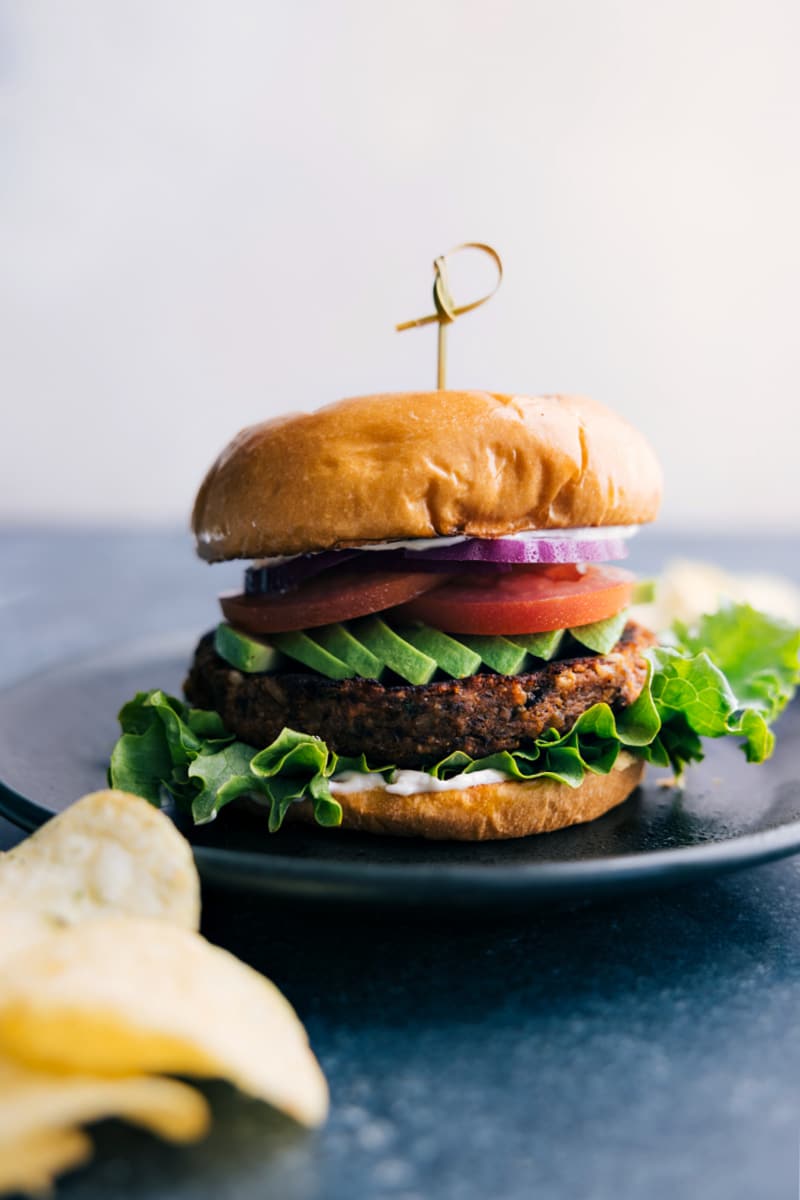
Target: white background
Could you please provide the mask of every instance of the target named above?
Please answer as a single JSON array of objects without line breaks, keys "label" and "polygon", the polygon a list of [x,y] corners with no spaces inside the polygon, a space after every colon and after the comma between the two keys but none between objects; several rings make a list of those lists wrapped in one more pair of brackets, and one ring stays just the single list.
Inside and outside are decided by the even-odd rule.
[{"label": "white background", "polygon": [[[239,426],[287,409],[308,408],[359,392],[433,386],[435,331],[393,332],[395,322],[428,312],[432,257],[461,240],[491,240],[505,256],[507,279],[491,305],[462,320],[450,334],[450,385],[587,392],[618,408],[650,434],[664,461],[668,485],[663,520],[674,528],[800,526],[797,383],[800,378],[800,4],[770,0],[409,0],[256,2],[176,0],[14,0],[0,4],[0,259],[0,515],[7,519],[183,520],[209,459]],[[471,298],[487,276],[458,275],[463,298]]]}]

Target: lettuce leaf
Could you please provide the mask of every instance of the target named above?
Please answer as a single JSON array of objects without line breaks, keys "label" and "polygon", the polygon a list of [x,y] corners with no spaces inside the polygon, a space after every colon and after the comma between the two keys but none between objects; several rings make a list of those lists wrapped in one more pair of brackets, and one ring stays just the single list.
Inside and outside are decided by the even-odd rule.
[{"label": "lettuce leaf", "polygon": [[690,630],[678,622],[673,631],[679,649],[696,654],[704,651],[726,677],[739,705],[763,711],[769,721],[775,718],[791,698],[798,680],[798,658],[800,654],[800,630],[788,623],[771,617],[747,605],[729,604],[701,618],[696,629]]},{"label": "lettuce leaf", "polygon": [[703,758],[700,737],[735,736],[743,739],[742,747],[748,762],[762,762],[771,755],[775,740],[770,726],[793,696],[800,677],[800,629],[744,604],[726,604],[714,613],[703,616],[693,630],[676,621],[672,631],[673,647],[658,647],[648,653],[655,666],[654,695],[664,727],[661,737],[668,747],[669,759],[680,775],[685,764]]},{"label": "lettuce leaf", "polygon": [[269,830],[277,831],[291,802],[304,798],[312,800],[316,822],[323,825],[341,824],[341,807],[330,793],[327,780],[338,769],[367,769],[362,760],[340,759],[318,738],[285,728],[269,748],[259,751],[226,732],[217,713],[189,708],[185,703],[159,690],[139,693],[118,714],[123,733],[113,749],[108,775],[111,786],[140,795],[159,806],[166,798],[190,810],[196,825],[211,822],[224,805],[245,794],[263,802],[269,809]]},{"label": "lettuce leaf", "polygon": [[204,824],[214,819],[221,807],[240,796],[251,794],[254,790],[253,776],[250,765],[257,750],[241,742],[236,741],[216,752],[197,756],[188,763],[186,771],[188,780],[199,783],[201,789],[190,796],[192,817],[196,824]]},{"label": "lettuce leaf", "polygon": [[[669,644],[649,649],[646,683],[634,704],[616,714],[607,704],[596,704],[582,714],[565,735],[550,730],[524,748],[474,759],[459,750],[426,768],[437,779],[493,767],[520,781],[548,777],[577,788],[587,773],[607,774],[623,749],[659,766],[671,766],[679,778],[688,764],[703,759],[702,739],[728,736],[740,739],[747,762],[764,762],[775,744],[770,725],[792,697],[799,678],[800,630],[743,605],[730,605],[702,619],[694,630],[676,624]],[[158,805],[168,798],[189,810],[198,825],[213,820],[224,805],[245,794],[265,804],[270,832],[278,831],[292,803],[309,799],[319,825],[340,825],[343,810],[329,789],[332,775],[348,770],[377,772],[390,779],[395,767],[371,765],[363,755],[358,758],[339,757],[320,737],[285,728],[268,748],[258,750],[239,741],[225,729],[218,714],[193,708],[159,690],[140,693],[119,712],[122,734],[112,752],[109,775],[112,786],[133,792]]]}]

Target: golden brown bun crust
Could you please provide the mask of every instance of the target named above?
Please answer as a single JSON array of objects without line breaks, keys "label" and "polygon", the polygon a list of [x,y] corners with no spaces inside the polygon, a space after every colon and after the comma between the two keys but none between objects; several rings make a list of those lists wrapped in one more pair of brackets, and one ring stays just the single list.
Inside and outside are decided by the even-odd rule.
[{"label": "golden brown bun crust", "polygon": [[[577,789],[549,779],[526,782],[510,781],[436,793],[421,793],[408,796],[393,795],[379,789],[336,796],[343,809],[342,827],[371,833],[442,840],[473,841],[516,838],[555,830],[596,819],[626,799],[641,781],[645,768],[643,760],[635,760],[605,776],[588,774]],[[290,806],[288,818],[313,823],[313,810],[309,801]]]},{"label": "golden brown bun crust", "polygon": [[199,555],[210,561],[301,554],[369,542],[441,536],[496,537],[529,529],[638,524],[653,520],[659,507],[662,482],[660,467],[647,441],[623,419],[593,400],[569,396],[519,397],[477,392],[438,391],[347,399],[313,413],[284,416],[240,431],[211,467],[198,493],[192,520]]}]

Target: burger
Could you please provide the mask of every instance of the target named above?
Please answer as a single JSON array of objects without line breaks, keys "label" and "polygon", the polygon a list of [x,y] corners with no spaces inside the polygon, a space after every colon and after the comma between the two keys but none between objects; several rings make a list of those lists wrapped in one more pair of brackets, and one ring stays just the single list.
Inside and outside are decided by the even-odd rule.
[{"label": "burger", "polygon": [[111,757],[111,781],[159,803],[171,797],[205,823],[232,801],[245,798],[262,806],[272,832],[288,819],[391,835],[467,840],[522,837],[592,820],[624,801],[640,783],[647,763],[671,767],[677,776],[702,754],[703,736],[741,738],[748,759],[760,762],[772,749],[770,724],[790,696],[797,676],[798,632],[744,606],[731,607],[661,642],[629,612],[648,590],[622,567],[631,536],[657,516],[663,485],[658,461],[644,437],[619,416],[593,400],[567,396],[515,396],[443,390],[351,398],[310,413],[281,417],[240,431],[210,467],[195,501],[192,523],[198,555],[209,563],[244,560],[242,590],[221,595],[221,621],[199,641],[185,684],[185,702],[158,690],[140,694],[120,711],[122,735]]}]

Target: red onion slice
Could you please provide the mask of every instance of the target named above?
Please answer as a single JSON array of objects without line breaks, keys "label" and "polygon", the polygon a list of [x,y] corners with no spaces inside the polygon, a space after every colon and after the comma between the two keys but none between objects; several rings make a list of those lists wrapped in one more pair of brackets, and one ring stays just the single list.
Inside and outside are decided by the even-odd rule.
[{"label": "red onion slice", "polygon": [[363,564],[366,569],[385,568],[401,570],[464,570],[487,574],[511,571],[514,564],[552,564],[602,562],[627,557],[627,538],[618,534],[588,536],[581,530],[582,537],[506,537],[494,539],[463,539],[454,543],[446,538],[446,545],[416,551],[408,547],[393,549],[346,549],[299,556],[277,563],[250,566],[245,573],[245,594],[280,595],[298,588],[304,581],[353,559],[353,565]]},{"label": "red onion slice", "polygon": [[416,561],[477,562],[500,564],[526,563],[531,564],[548,564],[607,561],[627,557],[627,540],[620,537],[582,539],[578,538],[544,538],[540,540],[504,537],[497,539],[470,539],[454,545],[423,551],[405,550],[406,558]]}]

